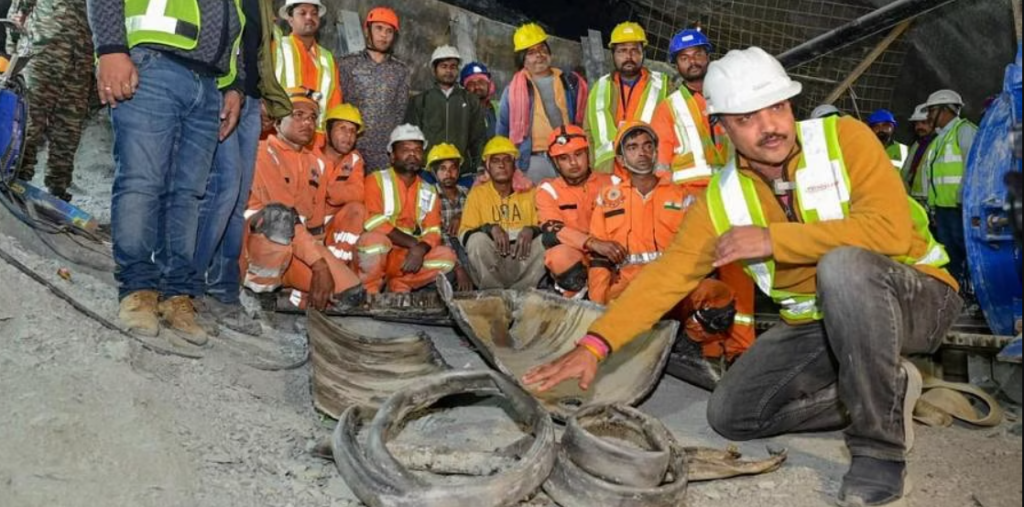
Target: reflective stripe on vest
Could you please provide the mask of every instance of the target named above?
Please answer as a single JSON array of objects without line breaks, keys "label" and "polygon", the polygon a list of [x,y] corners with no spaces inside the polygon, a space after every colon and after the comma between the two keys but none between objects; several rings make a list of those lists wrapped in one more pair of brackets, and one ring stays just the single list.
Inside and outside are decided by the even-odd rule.
[{"label": "reflective stripe on vest", "polygon": [[708,162],[705,150],[705,143],[700,134],[696,121],[691,112],[688,101],[693,100],[692,95],[682,89],[671,94],[669,98],[675,132],[679,144],[674,151],[675,155],[683,155],[687,153],[692,153],[694,166],[690,168],[674,170],[672,174],[673,183],[681,184],[696,180],[711,178],[713,174],[712,168]]},{"label": "reflective stripe on vest", "polygon": [[[848,175],[837,135],[836,117],[798,123],[798,133],[803,151],[795,177],[797,188],[799,213],[804,223],[846,219],[849,215],[850,196]],[[709,210],[717,234],[721,236],[733,227],[752,226],[767,227],[768,223],[757,193],[754,180],[737,170],[735,155],[723,170],[713,178],[707,194]],[[776,264],[772,258],[764,261],[745,263],[745,270],[754,280],[761,291],[771,296],[782,308],[781,314],[788,321],[820,320],[823,316],[817,306],[815,294],[800,294],[776,290],[774,286]],[[939,268],[949,262],[944,249],[929,232],[927,215],[920,205],[908,198],[915,229],[929,244],[928,252],[921,259],[899,258],[894,260],[909,265],[927,265]]]},{"label": "reflective stripe on vest", "polygon": [[192,50],[197,46],[200,29],[200,9],[197,0],[125,0],[125,20],[126,34],[129,48],[144,43],[154,43],[185,50]]},{"label": "reflective stripe on vest", "polygon": [[970,123],[962,118],[957,118],[954,124],[942,137],[935,140],[929,148],[926,168],[927,172],[924,183],[929,206],[936,207],[954,208],[960,206],[961,196],[961,184],[965,169],[965,157],[959,142],[959,130]]},{"label": "reflective stripe on vest", "polygon": [[908,147],[901,143],[895,142],[885,149],[892,163],[897,170],[901,170],[909,155]]},{"label": "reflective stripe on vest", "polygon": [[239,33],[232,45],[232,53],[233,57],[229,59],[229,72],[217,80],[218,89],[223,89],[232,85],[236,79],[238,70],[237,66],[241,51],[242,37],[244,33],[246,21],[246,17],[242,9],[241,0],[235,0],[236,10],[240,25]]},{"label": "reflective stripe on vest", "polygon": [[[393,168],[373,173],[382,193],[383,203],[382,213],[369,218],[364,225],[365,230],[370,231],[388,222],[395,224],[402,213],[402,204]],[[423,228],[423,224],[430,212],[437,204],[438,195],[433,185],[426,184],[421,180],[417,178],[417,184],[419,188],[417,192],[416,213],[417,224],[421,229],[419,237],[425,236],[431,233],[441,233],[440,227]],[[416,231],[398,228],[408,234],[413,235]]]},{"label": "reflective stripe on vest", "polygon": [[[306,51],[301,43],[296,44],[296,39],[292,36],[285,36],[280,39],[277,48],[275,71],[279,82],[284,88],[293,88],[305,86],[303,79],[302,56],[301,51]],[[318,123],[318,132],[325,132],[325,116],[327,112],[329,97],[335,83],[334,78],[337,73],[332,53],[321,45],[317,44],[313,47],[315,52],[313,60],[317,68],[317,102],[320,109]]]},{"label": "reflective stripe on vest", "polygon": [[628,255],[625,261],[619,266],[645,265],[655,261],[662,256],[662,252],[644,252],[642,253],[637,253]]},{"label": "reflective stripe on vest", "polygon": [[[608,74],[598,80],[589,98],[589,127],[594,138],[594,149],[595,167],[610,163],[614,157],[614,141],[617,134],[619,125],[615,118],[618,105],[612,103],[615,94],[613,88],[614,82],[613,75]],[[649,71],[649,76],[640,100],[642,107],[638,108],[633,118],[626,118],[626,120],[638,120],[649,124],[652,120],[658,104],[664,97],[667,77],[659,72]]]}]

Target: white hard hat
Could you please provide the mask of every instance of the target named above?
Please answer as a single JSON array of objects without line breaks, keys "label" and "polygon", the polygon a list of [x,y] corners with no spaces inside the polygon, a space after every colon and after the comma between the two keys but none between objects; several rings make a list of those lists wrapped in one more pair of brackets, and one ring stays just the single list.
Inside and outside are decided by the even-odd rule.
[{"label": "white hard hat", "polygon": [[963,106],[963,101],[961,95],[952,90],[944,89],[932,93],[924,105],[927,109],[934,106],[947,105]]},{"label": "white hard hat", "polygon": [[811,119],[818,119],[833,115],[840,115],[841,113],[838,108],[831,104],[821,104],[814,109],[811,114]]},{"label": "white hard hat", "polygon": [[926,121],[928,118],[928,107],[926,103],[923,103],[916,106],[913,114],[908,120],[911,122]]},{"label": "white hard hat", "polygon": [[744,114],[754,112],[798,95],[802,90],[802,85],[792,80],[778,61],[758,46],[742,50],[731,50],[721,59],[710,63],[704,82],[704,89],[708,105],[708,114]]},{"label": "white hard hat", "polygon": [[290,17],[289,11],[291,7],[303,4],[316,5],[319,9],[319,16],[322,17],[326,15],[327,9],[320,0],[286,0],[285,4],[280,8],[278,13],[280,18],[285,19],[289,19]]},{"label": "white hard hat", "polygon": [[391,154],[393,146],[396,143],[404,141],[418,141],[423,143],[424,150],[428,144],[424,134],[420,128],[411,124],[403,124],[395,128],[391,133],[388,148],[388,153]]},{"label": "white hard hat", "polygon": [[435,49],[431,58],[431,64],[435,65],[438,61],[450,59],[455,59],[461,61],[461,56],[457,48],[449,45],[443,45]]}]

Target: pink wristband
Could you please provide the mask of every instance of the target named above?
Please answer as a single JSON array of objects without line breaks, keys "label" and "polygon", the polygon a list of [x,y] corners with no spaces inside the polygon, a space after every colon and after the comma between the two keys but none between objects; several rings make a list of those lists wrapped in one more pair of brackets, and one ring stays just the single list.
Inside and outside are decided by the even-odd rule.
[{"label": "pink wristband", "polygon": [[597,336],[589,334],[577,342],[577,346],[582,346],[595,353],[602,359],[606,358],[611,352],[606,342]]}]

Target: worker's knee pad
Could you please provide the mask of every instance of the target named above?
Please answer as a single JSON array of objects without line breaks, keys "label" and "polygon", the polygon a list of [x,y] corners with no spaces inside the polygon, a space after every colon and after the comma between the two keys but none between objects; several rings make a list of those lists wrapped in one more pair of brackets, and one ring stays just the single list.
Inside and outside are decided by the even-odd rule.
[{"label": "worker's knee pad", "polygon": [[555,280],[559,287],[567,291],[574,292],[582,291],[587,286],[588,276],[587,269],[582,262],[574,265],[569,269],[562,273],[554,276]]},{"label": "worker's knee pad", "polygon": [[252,233],[263,235],[272,242],[282,245],[290,245],[294,237],[294,228],[298,221],[298,215],[294,209],[278,203],[270,203],[250,218],[250,229]]}]

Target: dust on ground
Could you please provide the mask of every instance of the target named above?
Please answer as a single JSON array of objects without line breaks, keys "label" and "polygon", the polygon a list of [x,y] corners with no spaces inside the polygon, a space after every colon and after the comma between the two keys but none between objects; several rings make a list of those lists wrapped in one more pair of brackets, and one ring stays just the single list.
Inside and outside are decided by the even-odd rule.
[{"label": "dust on ground", "polygon": [[[272,506],[350,507],[359,505],[331,463],[312,457],[310,451],[333,427],[312,409],[308,366],[281,372],[262,371],[246,365],[252,358],[215,340],[201,361],[157,355],[88,319],[6,263],[0,261],[0,505],[4,507],[182,506],[187,507]],[[1008,507],[1021,505],[1022,438],[1011,434],[1007,424],[995,429],[930,429],[919,427],[917,445],[911,458],[910,475],[915,488],[909,502],[916,507]],[[689,507],[763,506],[768,507],[813,507],[831,505],[848,462],[840,434],[790,436],[770,441],[789,449],[790,461],[778,472],[763,476],[691,485]],[[727,446],[711,429],[705,420],[707,393],[667,377],[641,409],[663,420],[683,445]],[[410,425],[401,435],[402,443],[492,448],[490,440],[502,427],[487,409],[457,408]],[[8,236],[0,236],[0,246],[108,319],[116,317],[116,292],[111,278],[73,270],[71,282],[57,277],[62,261],[37,255],[32,249]],[[77,159],[75,202],[103,215],[110,193],[109,124],[101,119],[91,121]],[[481,368],[484,362],[449,328],[424,328],[452,368]],[[267,325],[267,338],[287,350],[303,347],[302,319],[284,316]],[[364,332],[399,333],[410,328],[358,320]],[[752,442],[739,446],[750,458],[765,458],[767,442]],[[551,504],[541,495],[528,505],[545,507]]]}]

